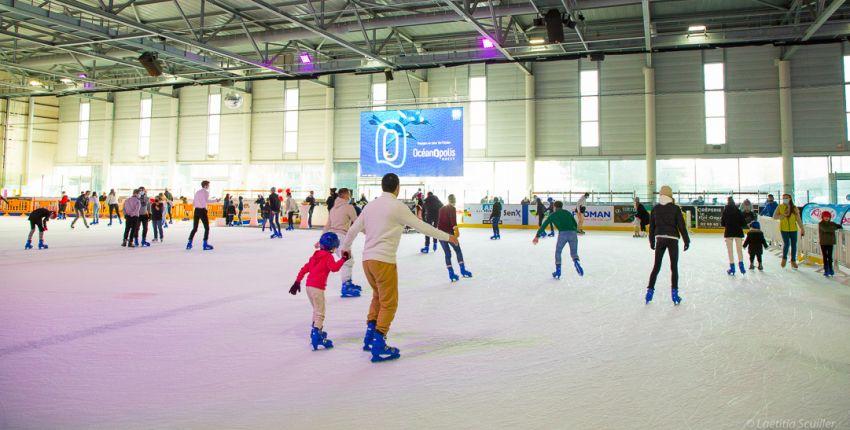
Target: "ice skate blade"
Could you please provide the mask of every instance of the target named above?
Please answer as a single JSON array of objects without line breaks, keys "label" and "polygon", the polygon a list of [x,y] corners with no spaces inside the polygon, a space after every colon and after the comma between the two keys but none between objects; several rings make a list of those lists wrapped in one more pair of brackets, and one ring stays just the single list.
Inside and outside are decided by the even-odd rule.
[{"label": "ice skate blade", "polygon": [[370,361],[374,363],[381,362],[395,360],[399,358],[400,358],[400,353],[395,353],[397,354],[392,354],[384,357],[380,356],[377,356],[373,355]]}]

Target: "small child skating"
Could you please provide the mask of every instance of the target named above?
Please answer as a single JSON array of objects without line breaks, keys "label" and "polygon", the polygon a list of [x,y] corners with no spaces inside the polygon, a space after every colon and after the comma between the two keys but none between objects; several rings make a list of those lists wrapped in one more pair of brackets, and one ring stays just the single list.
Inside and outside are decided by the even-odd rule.
[{"label": "small child skating", "polygon": [[569,244],[571,257],[573,260],[575,268],[579,276],[583,276],[584,272],[579,260],[577,251],[578,241],[578,225],[575,218],[572,213],[563,209],[563,202],[559,201],[553,202],[554,211],[545,220],[538,230],[533,240],[533,244],[537,244],[541,235],[545,234],[546,227],[552,225],[557,228],[559,232],[557,242],[555,253],[556,270],[552,274],[553,278],[560,279],[561,273],[561,256],[564,246]]},{"label": "small child skating", "polygon": [[296,280],[289,291],[291,295],[296,295],[301,289],[300,283],[306,274],[307,295],[313,308],[313,322],[311,332],[311,342],[313,349],[317,350],[319,346],[329,349],[333,347],[333,342],[327,338],[327,333],[322,329],[325,315],[325,299],[324,295],[328,277],[331,272],[337,272],[349,258],[345,255],[340,260],[335,260],[333,254],[340,244],[338,236],[333,232],[323,233],[319,241],[319,248],[299,272]]},{"label": "small child skating", "polygon": [[760,229],[760,223],[757,221],[753,221],[750,225],[750,230],[746,233],[746,238],[743,244],[743,248],[747,248],[750,261],[749,269],[752,270],[756,267],[754,265],[756,258],[758,261],[758,270],[763,272],[763,264],[762,260],[763,250],[768,247],[768,244],[763,233]]},{"label": "small child skating", "polygon": [[51,211],[46,208],[38,208],[31,212],[28,218],[31,228],[27,241],[25,245],[25,249],[32,249],[32,239],[35,229],[38,228],[39,232],[39,238],[38,249],[47,249],[48,245],[44,241],[44,232],[47,231],[47,223],[49,219],[56,218],[56,212]]},{"label": "small child skating", "polygon": [[832,221],[832,215],[829,211],[824,211],[821,217],[822,221],[818,223],[818,229],[819,241],[822,253],[824,268],[824,276],[829,277],[834,276],[833,259],[833,249],[836,242],[836,231],[843,228],[841,225]]}]

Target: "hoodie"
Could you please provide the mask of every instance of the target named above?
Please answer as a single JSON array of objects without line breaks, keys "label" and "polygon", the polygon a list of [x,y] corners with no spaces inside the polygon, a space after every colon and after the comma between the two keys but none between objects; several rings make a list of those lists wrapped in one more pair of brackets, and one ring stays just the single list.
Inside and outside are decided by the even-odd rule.
[{"label": "hoodie", "polygon": [[300,270],[297,277],[296,281],[300,283],[307,274],[306,286],[325,290],[328,276],[332,272],[338,272],[347,259],[343,258],[335,261],[332,253],[325,250],[317,250]]}]

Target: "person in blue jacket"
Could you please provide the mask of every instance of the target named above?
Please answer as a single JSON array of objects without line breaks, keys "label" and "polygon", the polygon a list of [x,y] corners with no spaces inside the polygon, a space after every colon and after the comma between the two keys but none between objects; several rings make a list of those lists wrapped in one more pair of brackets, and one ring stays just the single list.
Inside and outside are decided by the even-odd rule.
[{"label": "person in blue jacket", "polygon": [[774,213],[778,206],[772,194],[768,194],[767,200],[761,208],[760,207],[759,215],[770,217],[772,217]]}]

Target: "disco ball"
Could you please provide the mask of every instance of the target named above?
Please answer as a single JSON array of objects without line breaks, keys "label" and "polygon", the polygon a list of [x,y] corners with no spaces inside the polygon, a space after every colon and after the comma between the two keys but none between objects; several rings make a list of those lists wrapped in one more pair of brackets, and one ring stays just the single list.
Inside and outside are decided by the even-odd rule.
[{"label": "disco ball", "polygon": [[236,92],[229,92],[224,98],[224,102],[226,106],[230,109],[237,109],[241,107],[243,103],[243,97],[240,93]]}]

